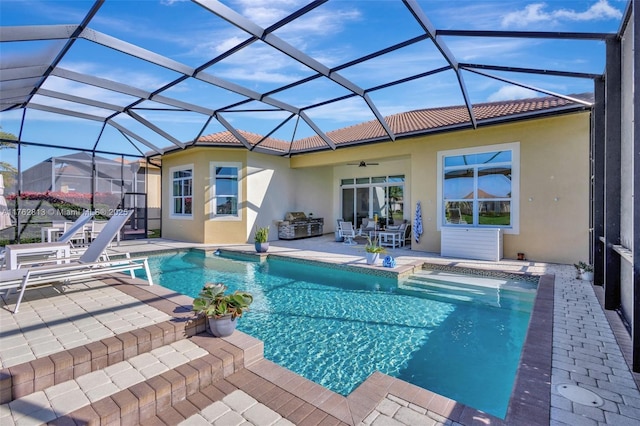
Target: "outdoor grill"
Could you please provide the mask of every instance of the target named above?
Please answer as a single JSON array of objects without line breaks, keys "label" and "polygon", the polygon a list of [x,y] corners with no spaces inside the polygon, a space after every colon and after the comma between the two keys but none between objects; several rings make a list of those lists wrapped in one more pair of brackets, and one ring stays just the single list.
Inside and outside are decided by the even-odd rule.
[{"label": "outdoor grill", "polygon": [[286,212],[284,221],[279,222],[278,227],[278,235],[279,239],[289,240],[303,238],[318,236],[323,235],[323,218],[308,218],[304,212]]}]

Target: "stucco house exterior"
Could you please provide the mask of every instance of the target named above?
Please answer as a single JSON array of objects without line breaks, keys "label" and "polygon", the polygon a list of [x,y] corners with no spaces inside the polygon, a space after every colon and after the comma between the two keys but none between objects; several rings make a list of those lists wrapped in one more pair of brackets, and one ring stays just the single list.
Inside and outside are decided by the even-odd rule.
[{"label": "stucco house exterior", "polygon": [[[381,206],[395,205],[394,214],[414,223],[417,202],[421,205],[423,232],[418,241],[412,237],[411,249],[439,253],[446,229],[501,229],[504,258],[515,258],[523,252],[529,260],[566,263],[589,259],[589,159],[591,111],[589,95],[581,95],[572,100],[550,97],[498,102],[474,105],[479,126],[471,128],[464,106],[421,110],[386,117],[397,137],[392,142],[371,122],[326,133],[336,144],[336,149],[311,149],[300,155],[286,156],[287,143],[244,132],[240,133],[248,142],[282,151],[280,156],[246,150],[230,132],[204,136],[188,149],[168,151],[163,155],[162,234],[167,238],[208,244],[238,244],[251,242],[255,226],[271,226],[270,240],[277,239],[277,224],[290,211],[313,212],[314,217],[324,217],[324,233],[333,233],[338,218],[352,221],[357,227],[363,215],[385,214]],[[466,223],[448,223],[449,209],[461,207]],[[391,200],[389,187],[402,194],[402,208],[398,210],[397,198]],[[311,138],[293,142],[309,147],[320,146],[320,142]],[[363,195],[366,203],[358,215],[358,195]],[[362,161],[378,164],[359,166]]]}]

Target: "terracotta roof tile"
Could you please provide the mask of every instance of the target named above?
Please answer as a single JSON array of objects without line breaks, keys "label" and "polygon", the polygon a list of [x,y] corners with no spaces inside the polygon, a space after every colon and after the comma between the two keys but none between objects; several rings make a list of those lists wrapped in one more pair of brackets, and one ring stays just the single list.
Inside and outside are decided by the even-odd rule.
[{"label": "terracotta roof tile", "polygon": [[[243,147],[242,143],[229,131],[225,131],[221,132],[202,136],[196,141],[198,145],[206,146],[208,144],[219,146],[223,146],[225,145]],[[286,152],[290,147],[289,143],[283,140],[272,138],[267,138],[259,144],[260,147],[278,151],[282,151]],[[264,136],[242,130],[238,130],[238,133],[248,141],[251,146],[256,146]]]},{"label": "terracotta roof tile", "polygon": [[[465,105],[443,107],[410,111],[385,117],[392,131],[396,136],[400,136],[432,131],[438,129],[470,123],[470,117]],[[542,114],[556,108],[575,105],[580,108],[580,105],[567,99],[552,97],[545,97],[476,104],[472,106],[477,122],[513,117],[523,114],[538,113]],[[370,121],[328,132],[327,135],[337,146],[383,139],[388,137],[382,125],[376,120]],[[268,138],[258,145],[262,148],[284,153],[289,151],[296,152],[302,152],[317,149],[328,149],[327,145],[318,135],[294,141],[292,145],[288,141],[272,138]],[[229,131],[203,136],[197,140],[197,145],[204,145],[211,144],[217,146],[243,146]],[[239,130],[241,135],[254,146],[262,139],[261,135]],[[591,102],[592,94],[573,95]]]}]

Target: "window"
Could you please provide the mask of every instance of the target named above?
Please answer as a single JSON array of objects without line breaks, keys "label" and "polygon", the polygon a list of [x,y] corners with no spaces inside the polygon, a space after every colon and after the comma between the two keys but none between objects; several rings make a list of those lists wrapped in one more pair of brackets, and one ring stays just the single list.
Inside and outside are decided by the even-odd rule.
[{"label": "window", "polygon": [[171,215],[175,217],[192,217],[193,177],[193,170],[191,166],[180,168],[171,168],[172,188],[172,206]]},{"label": "window", "polygon": [[210,167],[212,179],[212,217],[219,218],[240,218],[239,205],[240,195],[241,167],[241,163],[211,163]]},{"label": "window", "polygon": [[503,227],[507,233],[518,233],[518,220],[519,156],[519,143],[461,150],[448,151],[439,153],[439,207],[440,215],[438,219],[440,226]]}]

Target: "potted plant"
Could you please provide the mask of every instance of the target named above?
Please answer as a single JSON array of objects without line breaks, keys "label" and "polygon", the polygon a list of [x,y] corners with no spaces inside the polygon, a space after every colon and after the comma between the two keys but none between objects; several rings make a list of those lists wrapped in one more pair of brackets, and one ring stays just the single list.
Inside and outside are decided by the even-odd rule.
[{"label": "potted plant", "polygon": [[594,277],[594,270],[593,266],[581,261],[574,265],[577,271],[577,278],[586,281],[593,281]]},{"label": "potted plant", "polygon": [[250,293],[238,291],[230,294],[226,293],[227,286],[221,283],[207,283],[202,289],[197,298],[194,299],[192,309],[196,314],[206,316],[211,334],[217,337],[225,337],[231,335],[236,328],[237,320],[248,310],[249,306],[253,301],[253,297]]},{"label": "potted plant", "polygon": [[376,238],[372,241],[370,237],[367,237],[367,243],[365,246],[365,252],[366,260],[367,264],[372,265],[376,263],[379,257],[379,255],[386,252],[386,248],[378,244],[378,239]]},{"label": "potted plant", "polygon": [[269,245],[268,241],[269,231],[269,226],[258,228],[256,225],[256,229],[254,237],[255,247],[256,252],[260,253],[264,253],[268,251]]}]

